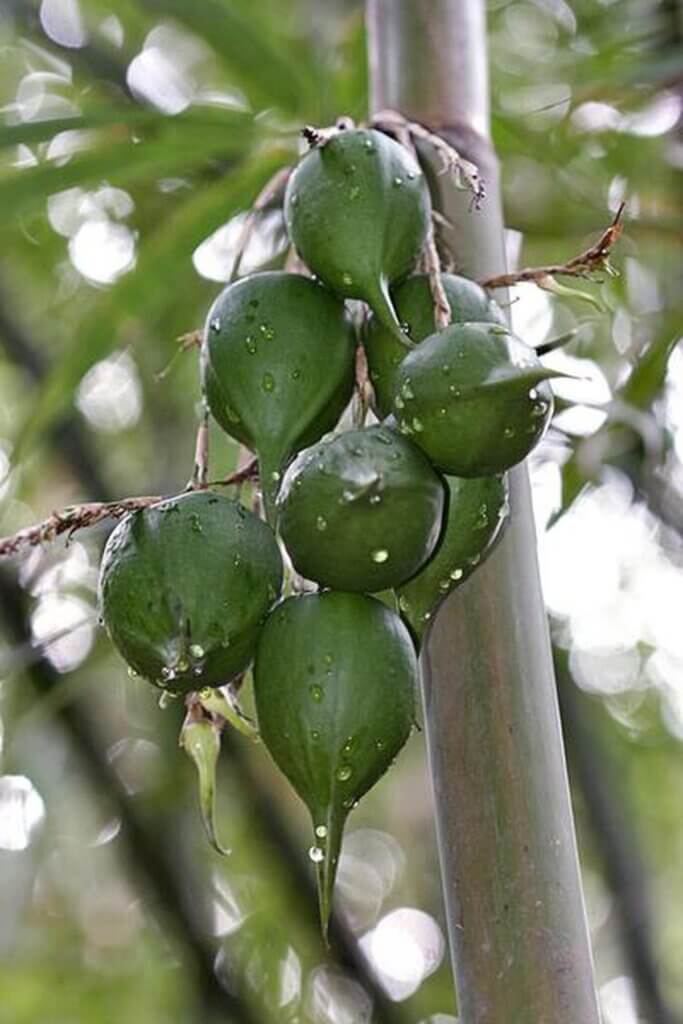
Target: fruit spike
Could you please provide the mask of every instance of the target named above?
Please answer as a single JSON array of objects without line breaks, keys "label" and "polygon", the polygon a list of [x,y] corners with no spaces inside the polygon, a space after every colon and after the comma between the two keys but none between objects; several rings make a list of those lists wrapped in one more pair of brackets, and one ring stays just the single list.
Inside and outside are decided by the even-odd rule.
[{"label": "fruit spike", "polygon": [[284,464],[301,448],[314,442],[335,426],[352,393],[354,380],[355,341],[342,302],[321,285],[299,275],[275,272],[252,275],[226,287],[215,301],[207,317],[201,360],[202,384],[211,413],[225,431],[258,454],[262,487],[268,520],[274,521],[274,502]]},{"label": "fruit spike", "polygon": [[532,349],[516,338],[503,326],[490,323],[454,324],[431,335],[410,352],[397,369],[394,384],[393,409],[400,431],[421,447],[433,464],[444,473],[464,477],[478,477],[502,472],[521,461],[540,440],[551,418],[553,407],[552,395],[546,381],[566,375],[543,366]]},{"label": "fruit spike", "polygon": [[446,476],[448,499],[444,528],[434,554],[423,568],[411,579],[397,588],[399,607],[402,617],[410,626],[418,642],[422,643],[438,608],[452,590],[461,585],[490,554],[501,534],[509,513],[507,484],[504,477],[494,476],[466,479]]},{"label": "fruit spike", "polygon": [[400,584],[414,574],[429,557],[441,532],[445,495],[443,482],[418,447],[385,425],[347,432],[323,441],[301,453],[286,472],[278,500],[278,528],[296,569],[305,577],[329,587],[346,591],[377,592]]},{"label": "fruit spike", "polygon": [[254,694],[262,742],[310,811],[314,829],[314,844],[309,851],[318,871],[321,925],[326,933],[345,820],[359,799],[380,779],[406,741],[412,728],[418,665],[412,639],[398,616],[377,600],[363,595],[331,591],[288,598],[271,612],[260,636],[254,670]]},{"label": "fruit spike", "polygon": [[183,692],[222,685],[246,668],[253,656],[261,621],[279,595],[282,581],[282,562],[275,536],[269,527],[241,505],[210,491],[190,493],[152,505],[123,519],[110,536],[103,555],[99,581],[99,597],[103,620],[113,641],[134,672],[170,692]]},{"label": "fruit spike", "polygon": [[[391,413],[394,381],[399,366],[407,354],[405,343],[399,344],[393,332],[387,330],[377,316],[371,316],[367,321],[364,332],[364,344],[368,362],[368,367],[375,394],[375,405],[378,415],[385,416]],[[433,297],[427,275],[417,275],[409,278],[392,291],[392,299],[399,319],[414,343],[418,344],[437,330]],[[499,306],[477,283],[461,276],[445,273],[441,278],[444,291],[450,308],[452,324],[472,321],[505,324],[504,316]]]},{"label": "fruit spike", "polygon": [[398,343],[406,347],[410,344],[396,314],[389,292],[389,286],[407,276],[415,266],[428,235],[431,213],[429,192],[419,165],[405,148],[383,133],[373,130],[345,130],[334,135],[304,156],[289,179],[285,199],[285,218],[292,242],[310,270],[334,291],[346,297],[365,300]]}]

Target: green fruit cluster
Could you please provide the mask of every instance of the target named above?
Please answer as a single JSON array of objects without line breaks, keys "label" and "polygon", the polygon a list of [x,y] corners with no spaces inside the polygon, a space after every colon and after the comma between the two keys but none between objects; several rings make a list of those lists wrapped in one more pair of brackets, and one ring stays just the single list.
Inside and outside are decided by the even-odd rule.
[{"label": "green fruit cluster", "polygon": [[[111,535],[103,560],[100,585],[102,613],[112,639],[135,672],[161,687],[182,691],[225,685],[253,661],[254,696],[262,740],[311,812],[315,839],[310,856],[318,864],[322,920],[326,924],[344,824],[349,811],[390,765],[412,730],[418,676],[417,653],[438,604],[488,556],[508,514],[504,471],[525,457],[543,433],[553,408],[547,378],[532,349],[510,334],[499,309],[478,285],[452,274],[442,277],[453,323],[437,331],[428,278],[413,273],[430,230],[431,198],[421,170],[409,152],[384,133],[347,129],[310,151],[291,174],[285,198],[285,216],[292,243],[315,277],[279,272],[258,273],[226,286],[208,313],[201,354],[201,381],[208,406],[219,427],[257,454],[266,522],[235,502],[206,491],[166,501],[126,518]],[[380,424],[332,433],[352,397],[358,344],[364,346]],[[362,299],[372,311],[359,339],[343,299]],[[292,595],[282,600],[282,551],[287,553]]]}]

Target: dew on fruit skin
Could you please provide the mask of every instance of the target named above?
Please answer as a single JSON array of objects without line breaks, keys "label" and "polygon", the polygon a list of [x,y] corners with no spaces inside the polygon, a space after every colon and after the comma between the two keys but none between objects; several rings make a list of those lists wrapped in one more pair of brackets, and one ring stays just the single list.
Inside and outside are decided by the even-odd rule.
[{"label": "dew on fruit skin", "polygon": [[216,333],[220,331],[221,327],[221,321],[219,317],[214,317],[210,322],[210,330]]},{"label": "dew on fruit skin", "polygon": [[459,398],[461,395],[461,391],[452,383],[449,387],[449,391],[455,398]]},{"label": "dew on fruit skin", "polygon": [[325,839],[328,834],[328,830],[326,825],[322,824],[317,826],[316,826],[314,831],[316,836],[321,839]]},{"label": "dew on fruit skin", "polygon": [[437,416],[442,418],[447,416],[447,409],[444,407],[440,407],[437,411]]},{"label": "dew on fruit skin", "polygon": [[327,527],[327,521],[322,515],[318,515],[316,519],[316,529],[321,532],[325,531]]},{"label": "dew on fruit skin", "polygon": [[277,483],[281,480],[281,475],[279,471],[273,471],[271,474],[271,480],[276,483]]},{"label": "dew on fruit skin", "polygon": [[139,677],[139,674],[130,666],[128,666],[127,670],[127,674],[129,678],[134,679]]},{"label": "dew on fruit skin", "polygon": [[308,852],[309,857],[313,863],[317,864],[321,863],[324,859],[324,851],[316,845],[315,846],[311,846]]},{"label": "dew on fruit skin", "polygon": [[353,746],[353,737],[349,737],[344,744],[342,748],[342,753],[348,756],[352,752]]},{"label": "dew on fruit skin", "polygon": [[312,742],[317,742],[320,738],[320,734],[318,730],[311,730],[310,736],[311,735]]},{"label": "dew on fruit skin", "polygon": [[536,389],[532,388],[529,392],[528,397],[533,401],[537,399],[538,397],[538,393]]},{"label": "dew on fruit skin", "polygon": [[202,659],[205,655],[205,651],[203,647],[199,644],[194,643],[189,646],[189,652],[192,657],[196,659]]},{"label": "dew on fruit skin", "polygon": [[503,433],[504,437],[509,439],[515,436],[515,429],[509,426],[504,429]]},{"label": "dew on fruit skin", "polygon": [[404,183],[402,178],[398,176],[393,179],[393,183],[395,187],[401,187]]},{"label": "dew on fruit skin", "polygon": [[405,596],[401,595],[398,602],[400,610],[406,614],[410,614],[411,607],[409,602]]},{"label": "dew on fruit skin", "polygon": [[311,699],[318,703],[322,702],[323,696],[323,688],[318,684],[311,684],[309,687],[309,692]]},{"label": "dew on fruit skin", "polygon": [[338,781],[343,782],[348,781],[351,777],[352,773],[352,769],[350,765],[344,764],[339,767],[335,772],[335,776]]},{"label": "dew on fruit skin", "polygon": [[464,570],[458,566],[450,572],[450,579],[456,582],[462,578],[464,574]]},{"label": "dew on fruit skin", "polygon": [[443,364],[441,368],[443,375],[447,375],[451,372],[451,368],[449,364]]},{"label": "dew on fruit skin", "polygon": [[301,376],[301,370],[297,368],[296,368],[291,371],[291,378],[294,380],[298,380]]},{"label": "dew on fruit skin", "polygon": [[375,145],[371,138],[365,139],[363,144],[365,149],[368,154],[371,154],[375,152]]},{"label": "dew on fruit skin", "polygon": [[385,745],[384,741],[380,739],[379,739],[375,742],[375,746],[378,751],[382,751],[384,749]]},{"label": "dew on fruit skin", "polygon": [[275,388],[275,381],[273,376],[270,372],[266,371],[263,375],[261,383],[263,391],[267,393],[272,393]]},{"label": "dew on fruit skin", "polygon": [[202,665],[195,665],[193,669],[192,670],[193,675],[197,676],[201,676],[203,669]]},{"label": "dew on fruit skin", "polygon": [[197,533],[202,533],[202,526],[199,515],[195,512],[190,514],[191,529]]},{"label": "dew on fruit skin", "polygon": [[355,808],[358,804],[358,800],[350,797],[343,801],[342,806],[345,810],[351,810]]},{"label": "dew on fruit skin", "polygon": [[297,206],[299,202],[299,195],[295,193],[291,197],[290,201],[292,206]]},{"label": "dew on fruit skin", "polygon": [[404,408],[405,404],[401,396],[397,395],[394,400],[394,407],[400,410]]},{"label": "dew on fruit skin", "polygon": [[342,275],[342,281],[345,286],[349,286],[353,285],[353,280],[352,275],[345,271]]},{"label": "dew on fruit skin", "polygon": [[261,323],[259,327],[260,332],[266,340],[272,340],[275,336],[275,331],[269,324],[265,323]]},{"label": "dew on fruit skin", "polygon": [[237,568],[241,565],[242,560],[240,554],[236,554],[233,558],[233,565],[236,569]]},{"label": "dew on fruit skin", "polygon": [[254,338],[250,335],[245,338],[244,344],[247,350],[250,354],[256,354],[257,348]]},{"label": "dew on fruit skin", "polygon": [[380,564],[384,563],[388,560],[389,556],[389,552],[383,548],[373,550],[371,555],[372,559],[376,564]]},{"label": "dew on fruit skin", "polygon": [[477,518],[474,524],[474,529],[477,530],[485,529],[489,525],[488,510],[487,505],[483,504],[479,507]]},{"label": "dew on fruit skin", "polygon": [[406,379],[401,388],[401,396],[406,400],[410,400],[414,399],[414,393],[410,385],[410,380]]},{"label": "dew on fruit skin", "polygon": [[377,494],[372,494],[369,499],[369,505],[376,506],[380,504],[382,500],[381,496]]},{"label": "dew on fruit skin", "polygon": [[467,565],[474,567],[478,565],[481,559],[481,554],[476,555],[471,557],[467,559]]},{"label": "dew on fruit skin", "polygon": [[325,654],[323,659],[324,663],[327,667],[331,666],[334,662],[334,658],[332,654],[329,653]]},{"label": "dew on fruit skin", "polygon": [[450,579],[444,579],[439,582],[439,590],[445,593],[449,591],[451,587],[451,583]]},{"label": "dew on fruit skin", "polygon": [[190,665],[189,660],[185,657],[181,657],[176,664],[176,668],[178,672],[184,673],[189,669]]},{"label": "dew on fruit skin", "polygon": [[414,417],[412,421],[413,430],[417,433],[423,432],[424,428],[422,421],[418,418]]}]

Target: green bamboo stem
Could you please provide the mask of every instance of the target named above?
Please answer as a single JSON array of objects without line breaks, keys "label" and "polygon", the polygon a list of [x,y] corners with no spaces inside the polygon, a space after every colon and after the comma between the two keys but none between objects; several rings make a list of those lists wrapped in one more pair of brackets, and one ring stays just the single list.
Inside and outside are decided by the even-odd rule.
[{"label": "green bamboo stem", "polygon": [[[599,1018],[557,704],[546,615],[540,585],[527,469],[522,466],[511,473],[511,518],[504,538],[492,558],[449,598],[438,615],[422,659],[426,730],[436,805],[437,829],[448,925],[462,1024],[598,1024]],[[479,165],[488,189],[481,213],[472,211],[470,197],[438,177],[441,210],[454,227],[448,239],[461,271],[476,278],[505,270],[502,212],[496,160],[490,143],[484,0],[367,0],[372,111],[393,108],[440,131],[464,155]]]}]

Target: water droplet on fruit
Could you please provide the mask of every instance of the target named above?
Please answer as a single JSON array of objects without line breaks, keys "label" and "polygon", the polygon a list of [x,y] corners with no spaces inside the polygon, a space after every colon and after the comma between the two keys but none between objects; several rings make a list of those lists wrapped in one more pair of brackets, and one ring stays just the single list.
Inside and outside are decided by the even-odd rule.
[{"label": "water droplet on fruit", "polygon": [[345,271],[342,275],[342,281],[345,286],[349,286],[353,285],[353,280],[352,275]]},{"label": "water droplet on fruit", "polygon": [[327,520],[323,516],[319,515],[316,520],[316,526],[317,530],[322,532],[326,530],[327,526]]},{"label": "water droplet on fruit", "polygon": [[210,322],[210,330],[214,332],[219,332],[221,328],[221,322],[218,317],[214,317]]},{"label": "water droplet on fruit", "polygon": [[444,407],[440,407],[437,411],[437,416],[441,418],[445,417],[447,414],[447,409]]},{"label": "water droplet on fruit", "polygon": [[443,364],[441,368],[444,375],[448,375],[451,371],[451,368],[449,364]]},{"label": "water droplet on fruit", "polygon": [[422,421],[415,417],[412,421],[412,425],[414,432],[418,433],[422,432],[424,428]]},{"label": "water droplet on fruit", "polygon": [[324,851],[320,847],[316,846],[312,846],[309,850],[308,856],[313,862],[317,864],[321,863],[324,859]]},{"label": "water droplet on fruit", "polygon": [[504,437],[509,439],[515,436],[515,429],[509,426],[504,429],[503,433]]},{"label": "water droplet on fruit", "polygon": [[266,393],[270,393],[274,391],[275,386],[275,382],[273,376],[270,372],[264,372],[262,379],[262,388]]},{"label": "water droplet on fruit", "polygon": [[407,176],[408,180],[415,180],[417,176],[418,178],[419,172],[415,171],[408,171]]},{"label": "water droplet on fruit", "polygon": [[252,336],[247,336],[245,339],[245,344],[247,351],[251,354],[255,354],[257,351],[257,347],[255,342]]},{"label": "water droplet on fruit", "polygon": [[401,393],[402,397],[406,400],[412,400],[414,397],[414,393],[410,385],[410,381],[406,380],[401,388]]},{"label": "water droplet on fruit", "polygon": [[539,402],[532,407],[531,414],[534,418],[540,418],[545,414],[547,407],[546,403],[543,402]]},{"label": "water droplet on fruit", "polygon": [[386,549],[380,548],[382,549],[377,549],[372,552],[372,559],[376,564],[381,564],[387,561],[389,557],[389,553]]},{"label": "water droplet on fruit", "polygon": [[225,407],[225,412],[228,420],[234,423],[240,423],[240,417],[238,413],[227,403]]},{"label": "water droplet on fruit", "polygon": [[317,742],[320,738],[320,734],[318,730],[311,730],[311,738],[313,742]]},{"label": "water droplet on fruit", "polygon": [[401,595],[398,602],[400,610],[406,614],[410,612],[411,607],[409,601],[404,597],[406,596]]},{"label": "water droplet on fruit", "polygon": [[323,660],[326,666],[330,666],[334,663],[334,659],[332,654],[328,653],[326,655],[325,653]]},{"label": "water droplet on fruit", "polygon": [[464,573],[463,569],[458,567],[452,570],[449,575],[452,580],[457,582],[459,580],[463,577]]},{"label": "water droplet on fruit", "polygon": [[291,197],[291,203],[293,206],[297,206],[299,202],[299,195],[295,193]]},{"label": "water droplet on fruit", "polygon": [[191,513],[190,516],[191,527],[194,532],[198,533],[202,533],[202,525],[198,513]]},{"label": "water droplet on fruit", "polygon": [[449,391],[455,398],[459,398],[461,395],[461,391],[452,383],[449,387]]},{"label": "water droplet on fruit", "polygon": [[474,529],[477,530],[485,529],[489,525],[488,510],[487,506],[484,503],[479,509],[477,518],[474,524]]},{"label": "water droplet on fruit", "polygon": [[301,376],[301,370],[297,368],[296,368],[291,371],[291,378],[294,380],[298,380]]},{"label": "water droplet on fruit", "polygon": [[400,395],[397,395],[394,400],[394,407],[400,410],[404,408],[405,404],[403,400]]},{"label": "water droplet on fruit", "polygon": [[369,153],[374,153],[375,149],[375,145],[372,139],[368,138],[364,140],[364,146],[365,150]]},{"label": "water droplet on fruit", "polygon": [[448,579],[444,579],[439,582],[439,589],[444,593],[449,591],[451,587],[451,581]]},{"label": "water droplet on fruit", "polygon": [[275,336],[275,331],[269,324],[265,323],[261,323],[259,327],[260,332],[266,340],[272,340]]},{"label": "water droplet on fruit", "polygon": [[129,666],[127,670],[127,672],[128,676],[132,679],[138,678],[138,674],[133,668]]},{"label": "water droplet on fruit", "polygon": [[369,505],[376,506],[380,504],[382,500],[381,496],[377,494],[372,494],[369,499]]},{"label": "water droplet on fruit", "polygon": [[323,690],[321,686],[317,684],[311,684],[309,687],[309,693],[311,697],[314,701],[318,703],[322,701],[323,697]]},{"label": "water droplet on fruit", "polygon": [[164,666],[161,671],[161,677],[164,682],[168,682],[174,680],[178,674],[174,668],[168,666]]},{"label": "water droplet on fruit", "polygon": [[403,180],[402,178],[397,176],[393,179],[393,183],[395,187],[401,187],[403,184]]},{"label": "water droplet on fruit", "polygon": [[538,395],[537,389],[533,388],[529,391],[529,396],[528,394],[529,399],[533,400],[537,399]]},{"label": "water droplet on fruit", "polygon": [[271,478],[273,482],[277,483],[279,482],[281,478],[281,474],[277,471],[273,471],[271,474]]},{"label": "water droplet on fruit", "polygon": [[205,651],[203,647],[199,644],[190,644],[189,652],[192,657],[196,659],[202,659],[205,655]]},{"label": "water droplet on fruit", "polygon": [[352,773],[352,769],[349,764],[342,765],[336,770],[335,775],[338,781],[344,782],[350,780]]},{"label": "water droplet on fruit", "polygon": [[327,826],[322,824],[315,827],[315,834],[318,838],[323,839],[327,838],[328,832]]},{"label": "water droplet on fruit", "polygon": [[467,565],[474,567],[479,564],[482,555],[478,554],[467,559]]},{"label": "water droplet on fruit", "polygon": [[375,744],[376,750],[380,751],[384,749],[385,745],[384,741],[380,739],[378,739]]},{"label": "water droplet on fruit", "polygon": [[240,555],[236,554],[233,559],[233,566],[237,568],[241,565],[242,560]]}]

